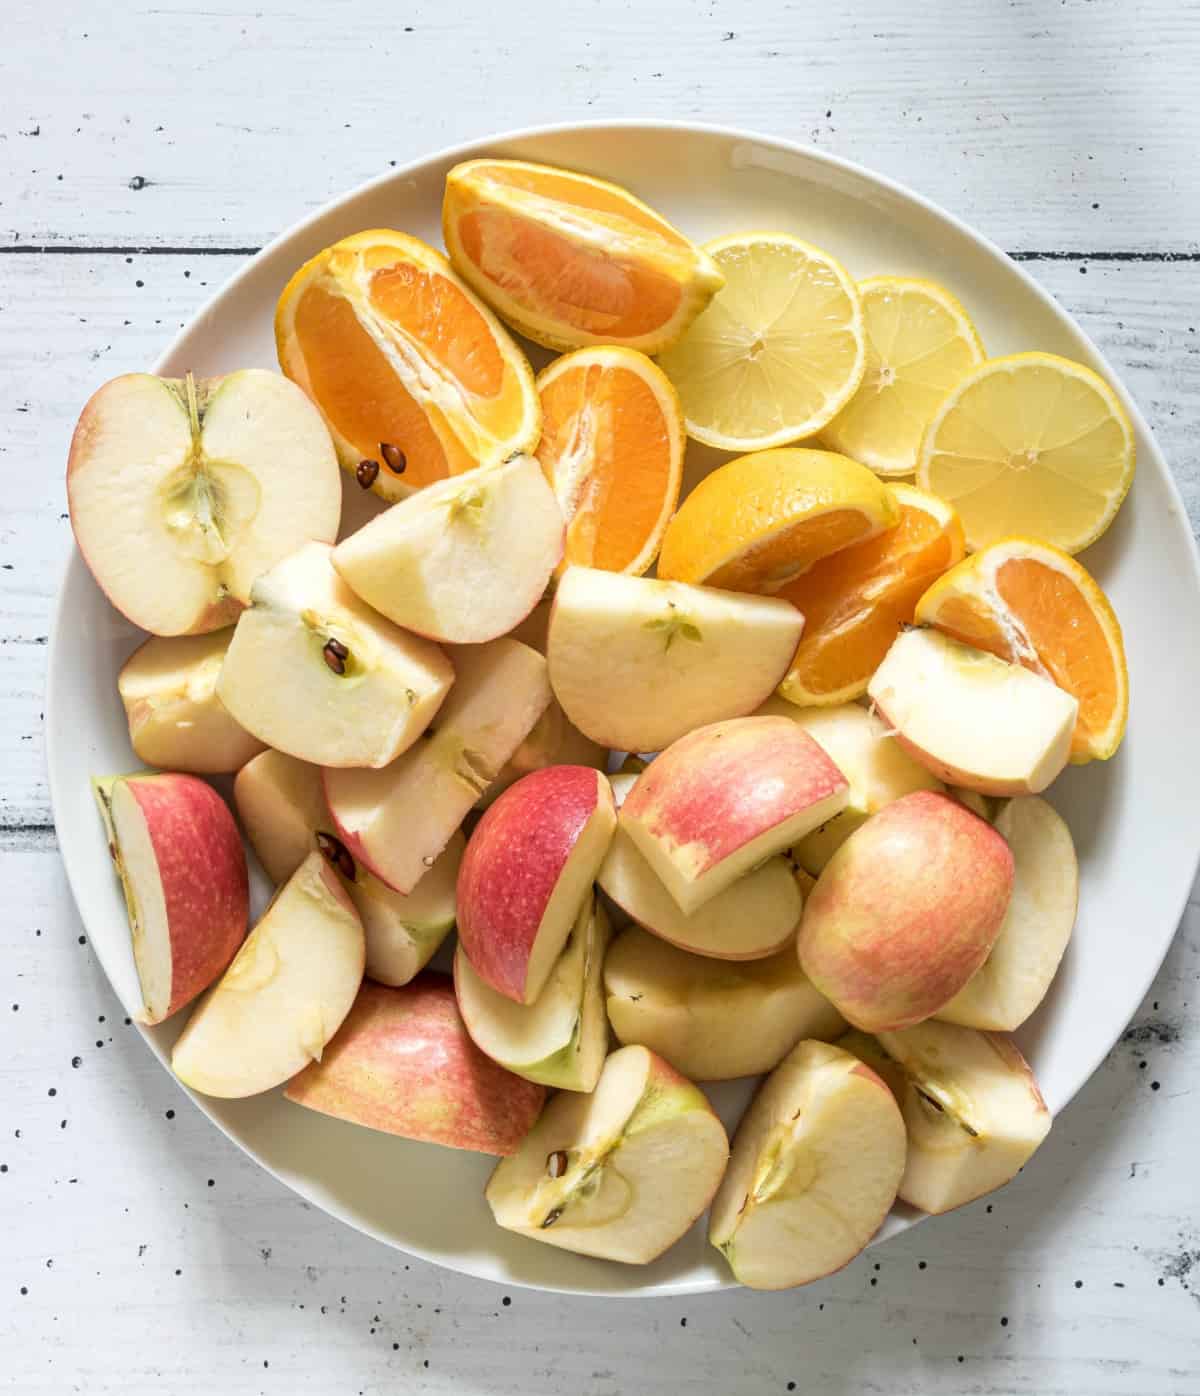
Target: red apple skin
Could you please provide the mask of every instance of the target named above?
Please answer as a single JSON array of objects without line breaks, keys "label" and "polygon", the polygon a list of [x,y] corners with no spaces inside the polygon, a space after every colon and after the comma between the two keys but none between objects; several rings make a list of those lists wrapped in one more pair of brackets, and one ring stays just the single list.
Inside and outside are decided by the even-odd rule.
[{"label": "red apple skin", "polygon": [[727,720],[701,727],[674,742],[643,771],[621,806],[622,823],[636,822],[667,846],[688,847],[693,876],[700,876],[758,836],[800,811],[847,787],[845,777],[819,744],[791,718],[763,716]]},{"label": "red apple skin", "polygon": [[501,1156],[514,1153],[540,1113],[546,1096],[545,1088],[514,1075],[487,1058],[472,1042],[460,1017],[450,976],[425,970],[404,987],[391,988],[365,981],[347,1018],[325,1050],[321,1061],[308,1066],[288,1084],[284,1095],[295,1103],[382,1132],[454,1148]]},{"label": "red apple skin", "polygon": [[890,803],[854,832],[827,864],[806,902],[797,943],[800,964],[813,983],[856,1028],[872,1033],[911,1026],[933,1015],[961,989],[986,959],[1000,931],[1012,891],[1014,859],[1002,835],[955,800],[933,791],[918,791]]},{"label": "red apple skin", "polygon": [[456,899],[459,940],[474,969],[487,984],[517,1002],[526,1002],[527,967],[544,913],[574,846],[600,804],[613,805],[608,777],[591,767],[555,766],[530,773],[511,785],[485,812],[470,837],[458,874]]},{"label": "red apple skin", "polygon": [[229,808],[211,786],[195,776],[178,773],[163,773],[129,779],[128,787],[142,812],[154,851],[164,893],[171,946],[171,992],[167,1011],[152,1022],[162,1021],[184,1007],[223,973],[246,936],[249,915],[248,870],[241,838]]}]

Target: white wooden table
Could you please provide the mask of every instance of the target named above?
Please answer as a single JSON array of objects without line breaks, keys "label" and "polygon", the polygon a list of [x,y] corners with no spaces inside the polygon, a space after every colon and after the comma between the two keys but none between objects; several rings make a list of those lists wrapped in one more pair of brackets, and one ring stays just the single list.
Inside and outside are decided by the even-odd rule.
[{"label": "white wooden table", "polygon": [[1194,0],[887,0],[824,6],[769,0],[559,0],[503,6],[492,0],[255,0],[5,1],[0,22],[0,671],[0,844],[6,908],[0,933],[0,1388],[22,1392],[155,1393],[549,1392],[559,1396],[710,1393],[1200,1393],[1200,1095],[1192,1095],[1200,1064],[1200,902],[1192,906],[1158,981],[1130,1029],[1021,1178],[999,1196],[917,1229],[804,1292],[634,1304],[510,1293],[402,1258],[313,1211],[249,1163],[190,1106],[128,1027],[86,942],[59,865],[41,752],[43,668],[57,577],[70,544],[61,479],[66,446],[78,407],[103,378],[148,364],[205,297],[265,240],[340,189],[443,144],[526,123],[623,115],[712,119],[805,140],[881,169],[950,207],[1019,256],[1096,338],[1147,411],[1200,526],[1200,183],[1200,9]]}]

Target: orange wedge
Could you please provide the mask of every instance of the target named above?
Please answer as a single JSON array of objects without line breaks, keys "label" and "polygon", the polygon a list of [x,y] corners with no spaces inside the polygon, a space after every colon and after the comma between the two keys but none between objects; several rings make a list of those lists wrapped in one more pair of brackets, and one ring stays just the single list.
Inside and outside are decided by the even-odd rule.
[{"label": "orange wedge", "polygon": [[779,688],[784,697],[800,706],[820,706],[848,701],[861,695],[903,624],[912,623],[917,603],[932,581],[963,558],[965,547],[962,526],[954,510],[942,500],[899,482],[888,487],[900,515],[897,525],[883,534],[840,551],[824,559],[778,594],[796,604],[806,617],[805,629],[791,669]]},{"label": "orange wedge", "polygon": [[455,269],[515,328],[544,347],[567,349],[602,343],[619,344],[654,354],[676,341],[724,282],[713,261],[657,213],[618,185],[562,169],[514,160],[479,159],[455,166],[447,176],[443,209],[443,237]]},{"label": "orange wedge", "polygon": [[866,467],[836,453],[800,448],[782,448],[749,454],[724,464],[702,480],[684,502],[668,526],[659,558],[659,577],[738,591],[775,592],[829,554],[875,536],[897,523],[898,511],[894,496]]},{"label": "orange wedge", "polygon": [[542,437],[536,454],[553,488],[568,524],[565,554],[560,569],[572,564],[640,575],[650,567],[678,500],[686,439],[681,408],[674,390],[662,370],[640,352],[615,345],[578,350],[553,361],[536,379],[544,419]]},{"label": "orange wedge", "polygon": [[[390,230],[370,230],[348,237],[319,253],[296,272],[281,294],[274,319],[278,356],[283,372],[305,390],[324,415],[344,467],[353,471],[365,459],[380,465],[371,488],[389,500],[445,477],[498,461],[537,444],[541,415],[529,362],[494,315],[456,275],[443,255],[415,238]],[[359,481],[370,484],[370,470]]]},{"label": "orange wedge", "polygon": [[1106,596],[1085,568],[1060,549],[1036,540],[1018,538],[999,541],[964,560],[928,589],[916,608],[917,623],[932,625],[961,640],[1041,673],[1078,699],[1079,709],[1070,758],[1076,763],[1111,757],[1122,740],[1128,715],[1128,676],[1120,625]]}]

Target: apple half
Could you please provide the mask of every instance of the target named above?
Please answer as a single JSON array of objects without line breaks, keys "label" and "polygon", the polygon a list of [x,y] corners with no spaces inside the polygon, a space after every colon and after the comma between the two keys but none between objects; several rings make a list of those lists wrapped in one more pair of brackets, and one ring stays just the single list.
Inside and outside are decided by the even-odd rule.
[{"label": "apple half", "polygon": [[204,632],[231,625],[246,605],[255,579],[307,540],[336,538],[342,501],[341,480],[333,445],[318,411],[300,389],[278,374],[249,368],[215,379],[166,379],[143,373],[126,374],[103,385],[85,405],[72,439],[67,470],[67,493],[72,526],[82,556],[111,603],[135,624],[155,635],[172,636]]},{"label": "apple half", "polygon": [[240,1098],[264,1092],[282,1084],[313,1060],[317,1060],[349,1011],[363,979],[365,953],[363,926],[335,871],[314,851],[303,861],[275,897],[220,980],[197,1005],[172,1052],[172,1068],[184,1084],[201,1093],[221,1098]]},{"label": "apple half", "polygon": [[319,1061],[314,1061],[288,1084],[284,1096],[293,1103],[359,1126],[408,1139],[493,1155],[513,1154],[537,1118],[545,1100],[545,1088],[507,1072],[477,1049],[461,1021],[450,976],[427,970],[399,989],[364,983],[347,1018]]},{"label": "apple half", "polygon": [[893,1205],[906,1166],[905,1122],[887,1085],[858,1058],[836,1046],[808,1041],[799,1043],[761,1086],[735,1133],[729,1167],[711,1210],[708,1239],[727,1259],[737,1280],[753,1289],[781,1289],[810,1283],[844,1267],[865,1248]]},{"label": "apple half", "polygon": [[603,908],[590,897],[583,903],[569,938],[538,997],[532,1004],[520,1004],[494,990],[477,975],[460,944],[454,960],[454,981],[460,1012],[473,1041],[488,1057],[521,1077],[558,1089],[589,1092],[595,1088],[608,1049],[608,1023],[605,1012],[602,972],[609,933],[608,920]]},{"label": "apple half", "polygon": [[191,774],[147,773],[95,779],[93,787],[105,829],[110,853],[123,890],[143,1002],[141,1022],[160,1023],[191,1001],[226,969],[246,935],[249,912],[247,864],[240,837],[229,808],[210,786]]},{"label": "apple half", "polygon": [[553,691],[573,725],[602,746],[628,751],[657,751],[693,729],[717,720],[749,714],[771,693],[789,667],[803,628],[803,615],[787,601],[572,566],[558,580],[549,626],[547,652]]},{"label": "apple half", "polygon": [[515,1154],[498,1165],[484,1193],[498,1224],[503,1228],[562,1249],[632,1264],[645,1264],[657,1258],[689,1229],[715,1193],[728,1160],[728,1138],[704,1094],[653,1052],[633,1044],[608,1056],[593,1094],[562,1093],[552,1099]]}]

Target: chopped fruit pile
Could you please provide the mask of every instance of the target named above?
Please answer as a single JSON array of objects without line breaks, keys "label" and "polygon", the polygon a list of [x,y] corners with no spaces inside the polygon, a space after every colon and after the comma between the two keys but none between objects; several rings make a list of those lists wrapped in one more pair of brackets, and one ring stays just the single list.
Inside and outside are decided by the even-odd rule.
[{"label": "chopped fruit pile", "polygon": [[[444,194],[446,256],[405,233],[373,229],[344,238],[295,271],[275,315],[281,376],[254,368],[203,381],[130,374],[100,387],[79,418],[66,478],[80,551],[112,604],[147,634],[118,677],[133,752],[153,769],[94,782],[123,897],[149,1025],[195,1004],[171,1055],[177,1076],[199,1093],[234,1098],[279,1089],[295,1104],[392,1135],[501,1157],[485,1192],[497,1224],[535,1241],[628,1264],[655,1260],[709,1209],[709,1238],[741,1283],[766,1290],[807,1283],[844,1265],[869,1242],[897,1199],[932,1213],[959,1206],[1013,1179],[1051,1126],[1032,1071],[1010,1038],[1047,995],[1074,928],[1080,876],[1070,829],[1041,796],[1068,763],[1112,758],[1127,727],[1128,681],[1119,622],[1098,583],[1073,556],[1107,529],[1133,479],[1133,430],[1118,395],[1088,367],[1040,352],[988,360],[966,311],[944,287],[886,274],[856,283],[834,257],[787,233],[740,233],[699,247],[625,189],[581,173],[492,158],[451,169]],[[694,1082],[763,1077],[731,1140]],[[247,855],[230,807],[202,777],[231,773],[239,824],[276,895],[251,928]],[[339,540],[342,487],[380,497],[375,517]],[[517,335],[565,352],[535,375]],[[687,437],[734,457],[687,461]]]}]

